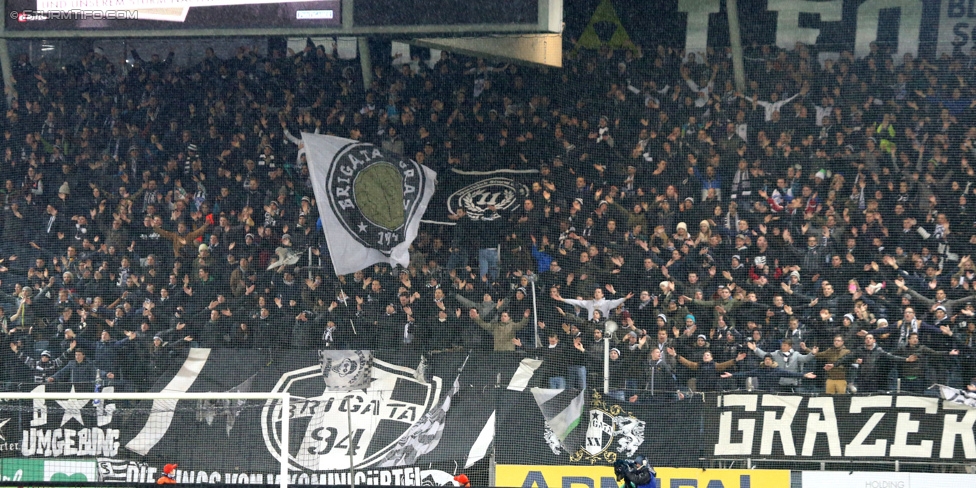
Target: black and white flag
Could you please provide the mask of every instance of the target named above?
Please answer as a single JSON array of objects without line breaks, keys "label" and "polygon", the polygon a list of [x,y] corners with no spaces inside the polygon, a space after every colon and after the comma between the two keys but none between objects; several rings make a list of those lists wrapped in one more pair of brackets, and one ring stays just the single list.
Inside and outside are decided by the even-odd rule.
[{"label": "black and white flag", "polygon": [[437,175],[433,170],[414,161],[384,150],[374,145],[334,136],[303,133],[302,137],[307,153],[310,177],[336,273],[340,275],[350,274],[376,263],[388,263],[405,267],[409,264],[409,247],[417,235],[420,222],[434,193]]}]

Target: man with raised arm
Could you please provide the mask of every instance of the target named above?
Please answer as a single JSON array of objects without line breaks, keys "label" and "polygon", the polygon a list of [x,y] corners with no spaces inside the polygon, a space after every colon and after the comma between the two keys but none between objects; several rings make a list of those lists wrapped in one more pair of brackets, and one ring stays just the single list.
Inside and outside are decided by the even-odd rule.
[{"label": "man with raised arm", "polygon": [[[586,309],[588,312],[588,319],[593,320],[594,310],[599,310],[605,318],[610,315],[610,311],[634,296],[632,292],[623,297],[618,299],[608,300],[604,297],[603,289],[597,287],[594,291],[593,298],[589,300],[575,299],[566,299],[561,296],[556,288],[551,291],[551,297],[555,300]],[[613,286],[608,284],[606,288],[611,294],[615,294],[616,292]]]}]

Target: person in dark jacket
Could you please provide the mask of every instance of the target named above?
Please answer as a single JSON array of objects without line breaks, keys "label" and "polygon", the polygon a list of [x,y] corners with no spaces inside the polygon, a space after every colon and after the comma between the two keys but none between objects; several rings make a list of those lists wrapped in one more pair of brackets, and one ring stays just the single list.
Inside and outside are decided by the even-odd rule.
[{"label": "person in dark jacket", "polygon": [[695,371],[694,384],[692,390],[700,392],[705,392],[716,391],[717,382],[720,373],[732,368],[739,362],[746,358],[747,353],[741,352],[733,359],[720,363],[715,363],[710,350],[703,353],[702,362],[693,362],[679,355],[677,360],[684,366]]},{"label": "person in dark jacket", "polygon": [[617,481],[624,481],[624,488],[657,488],[656,473],[643,456],[637,456],[633,459],[619,460],[614,464],[614,469]]},{"label": "person in dark jacket", "polygon": [[[651,349],[644,373],[644,390],[636,392],[628,399],[632,402],[648,403],[679,400],[684,398],[684,394],[680,391],[676,373],[672,364],[674,360],[669,360],[662,356],[662,351],[656,347]],[[669,355],[672,359],[678,356],[673,348],[668,347],[665,354]]]},{"label": "person in dark jacket", "polygon": [[752,370],[733,373],[726,372],[721,375],[722,378],[758,378],[758,383],[755,388],[762,391],[772,391],[777,390],[782,378],[801,379],[799,378],[815,379],[816,375],[811,372],[803,374],[790,371],[780,368],[778,364],[774,361],[772,354],[766,354],[764,358],[763,363],[759,368]]},{"label": "person in dark jacket", "polygon": [[582,363],[584,350],[579,337],[574,337],[569,340],[562,340],[567,335],[560,330],[550,329],[547,335],[547,342],[535,349],[536,356],[544,361],[539,372],[541,378],[547,379],[549,389],[565,389],[567,385],[567,376],[570,366]]},{"label": "person in dark jacket", "polygon": [[479,276],[491,282],[496,282],[499,276],[500,264],[500,246],[505,234],[505,220],[498,212],[494,205],[489,205],[486,211],[482,214],[479,224],[479,249],[478,253],[479,271]]},{"label": "person in dark jacket", "polygon": [[47,378],[46,382],[56,382],[85,383],[94,384],[96,380],[97,372],[96,368],[93,362],[87,360],[85,352],[80,349],[75,349],[75,360],[69,363],[54,375]]},{"label": "person in dark jacket", "polygon": [[77,345],[76,341],[72,341],[69,348],[59,357],[53,359],[51,353],[46,350],[41,352],[40,359],[34,359],[27,355],[24,348],[20,348],[16,342],[11,342],[10,347],[13,352],[33,373],[35,382],[40,383],[45,382],[47,378],[54,375],[68,363],[70,355],[72,356]]},{"label": "person in dark jacket", "polygon": [[958,356],[959,350],[955,349],[943,352],[936,351],[924,345],[919,344],[919,333],[911,332],[905,345],[895,350],[895,355],[907,357],[916,356],[920,360],[912,362],[906,362],[898,367],[898,374],[901,381],[901,389],[910,393],[918,395],[923,395],[930,382],[926,381],[927,368],[935,366],[934,362],[941,358],[946,358],[950,356]]},{"label": "person in dark jacket", "polygon": [[864,392],[873,392],[880,391],[886,384],[891,363],[908,363],[917,361],[918,357],[914,355],[903,357],[886,352],[876,344],[874,335],[869,334],[864,337],[864,346],[841,358],[834,366],[841,365],[850,365],[857,369],[857,391]]}]

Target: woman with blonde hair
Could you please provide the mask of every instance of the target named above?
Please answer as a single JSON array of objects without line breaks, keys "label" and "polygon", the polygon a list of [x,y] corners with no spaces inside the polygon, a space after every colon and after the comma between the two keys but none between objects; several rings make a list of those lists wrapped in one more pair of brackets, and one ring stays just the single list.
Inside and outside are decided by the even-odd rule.
[{"label": "woman with blonde hair", "polygon": [[699,232],[695,240],[695,245],[697,246],[703,243],[708,246],[710,238],[712,234],[711,228],[711,224],[706,220],[702,220],[699,225]]}]

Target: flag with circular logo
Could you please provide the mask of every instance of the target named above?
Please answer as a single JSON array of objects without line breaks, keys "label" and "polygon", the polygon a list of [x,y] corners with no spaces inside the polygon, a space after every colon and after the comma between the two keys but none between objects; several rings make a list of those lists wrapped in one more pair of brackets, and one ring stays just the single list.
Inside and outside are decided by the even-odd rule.
[{"label": "flag with circular logo", "polygon": [[405,157],[386,151],[375,145],[333,136],[303,133],[302,138],[306,149],[310,176],[336,274],[349,274],[377,263],[384,262],[405,267],[409,264],[408,248],[417,235],[420,221],[435,190],[437,175],[433,170]]}]

